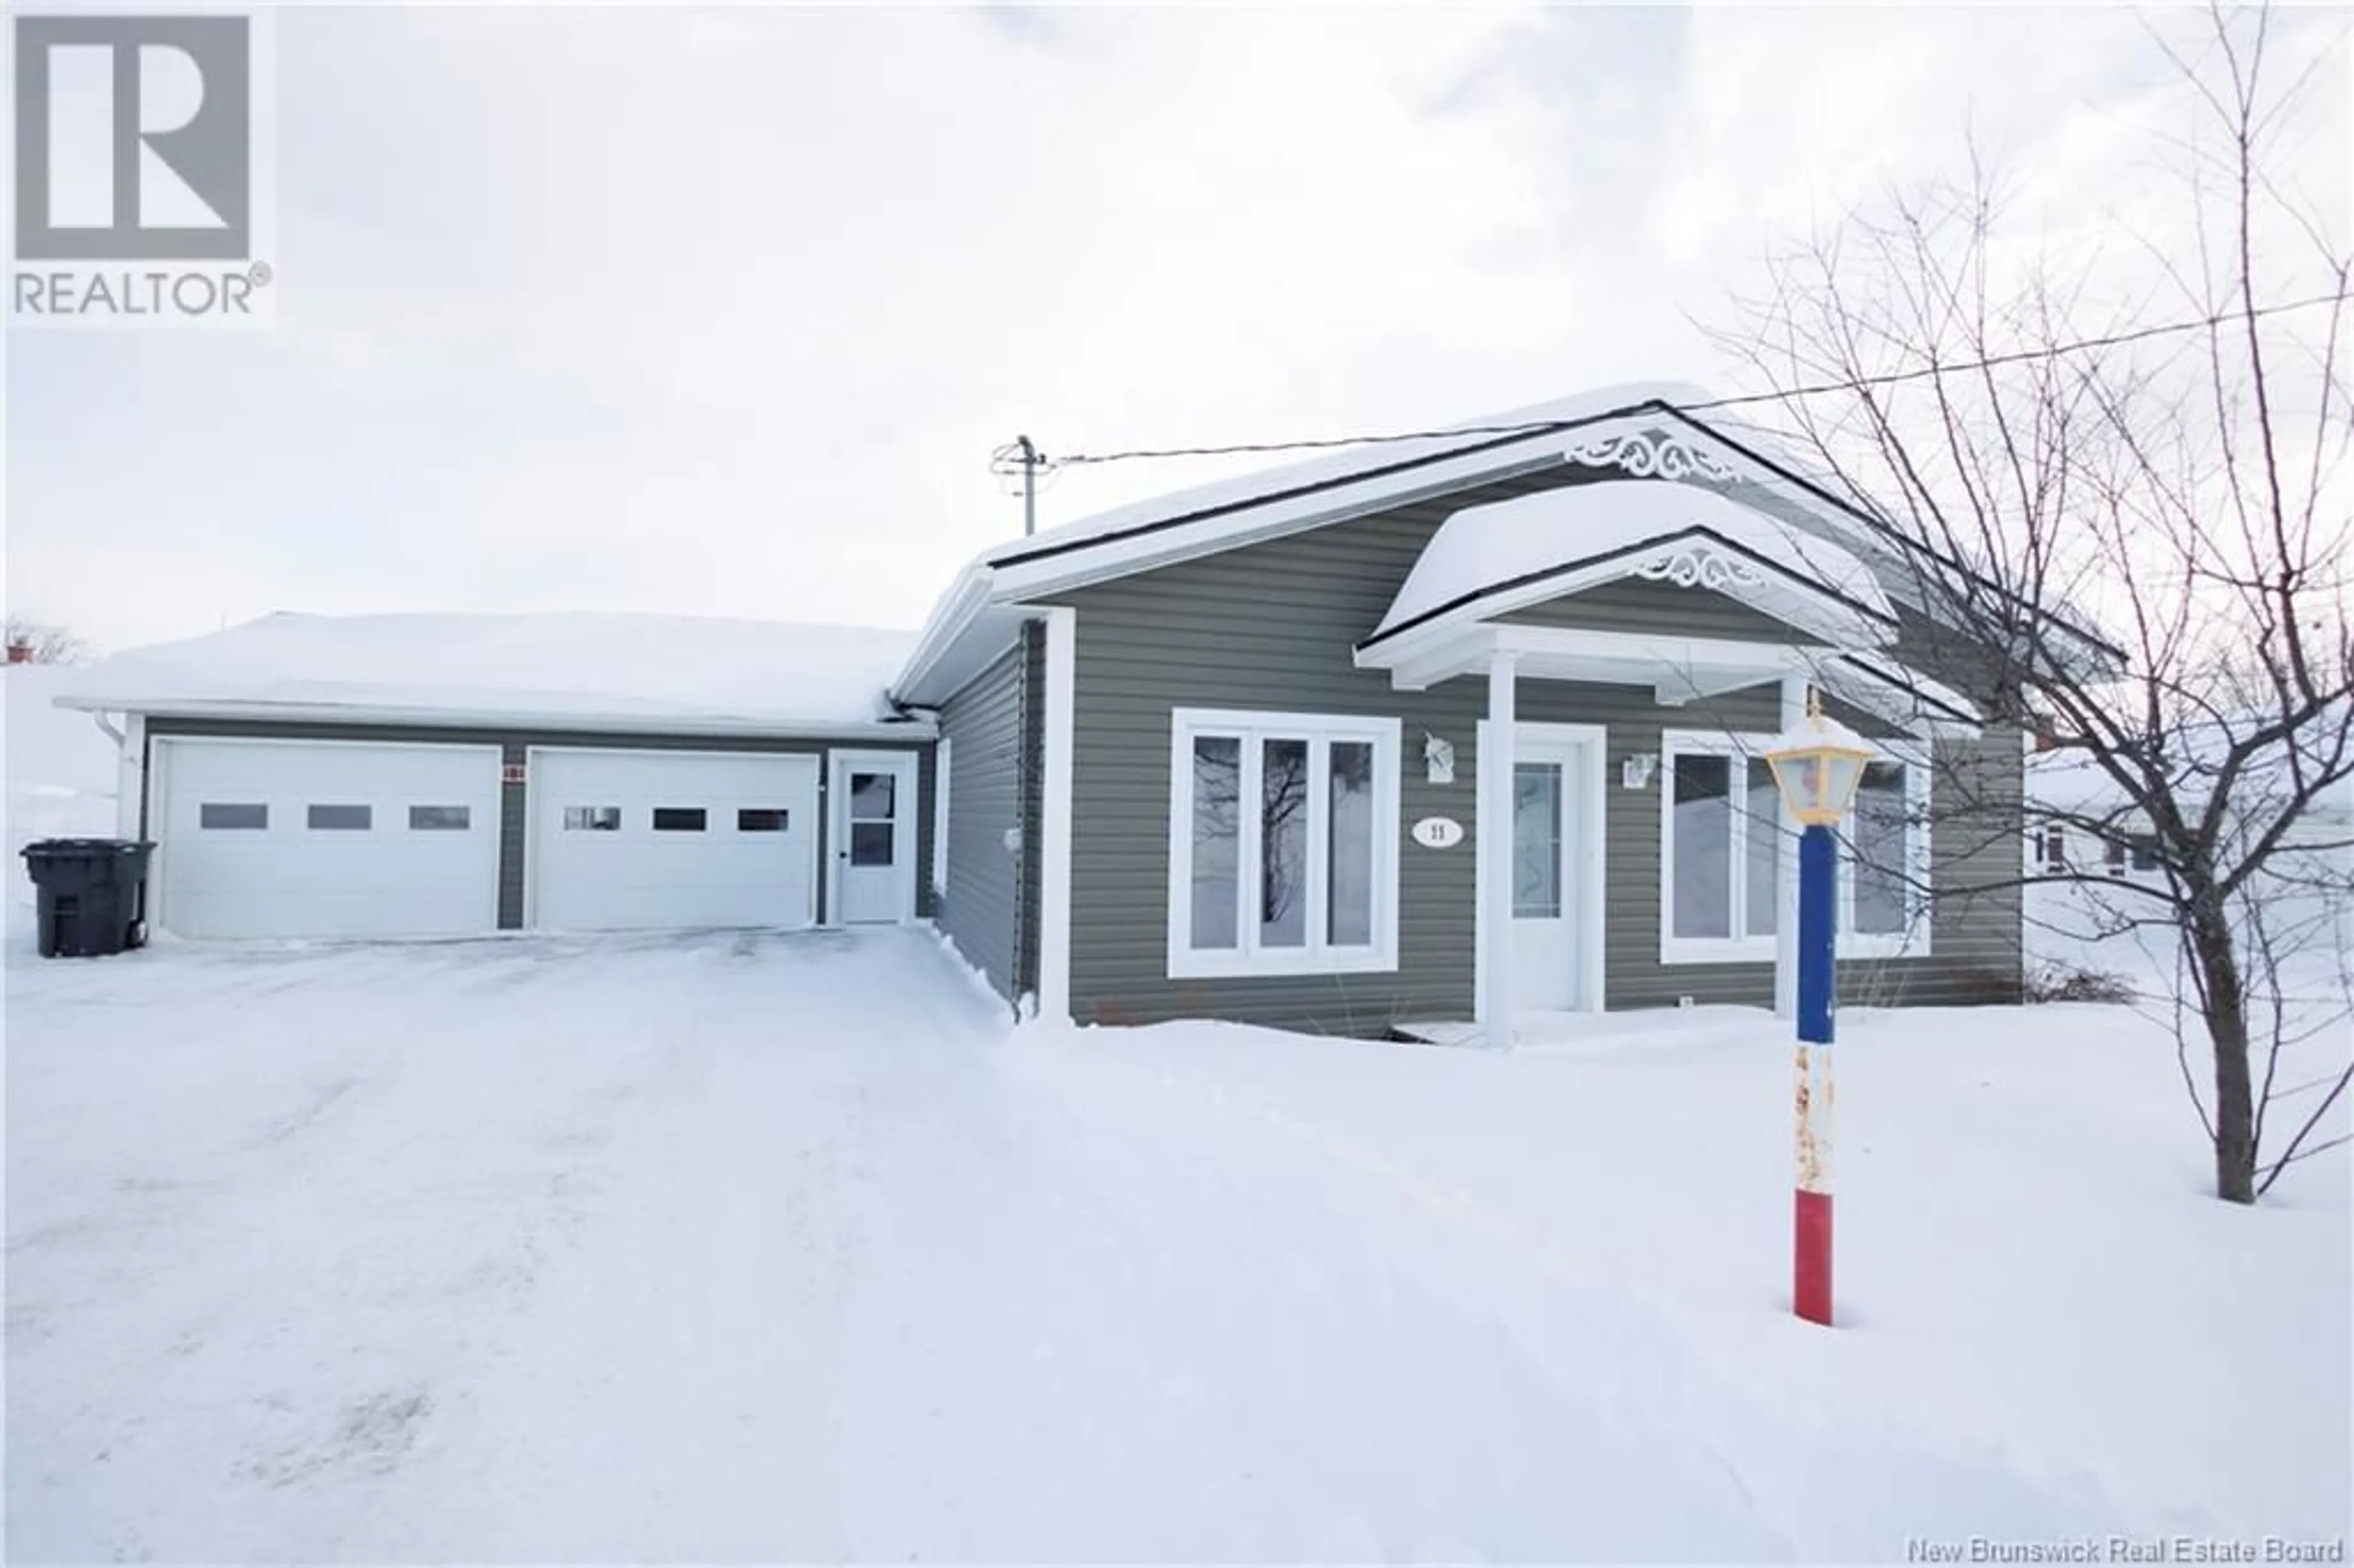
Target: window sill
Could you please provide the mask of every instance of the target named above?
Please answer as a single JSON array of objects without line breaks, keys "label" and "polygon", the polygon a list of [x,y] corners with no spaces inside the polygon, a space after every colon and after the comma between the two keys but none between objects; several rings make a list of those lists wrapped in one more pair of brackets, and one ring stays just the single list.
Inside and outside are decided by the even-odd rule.
[{"label": "window sill", "polygon": [[1253,953],[1206,953],[1188,950],[1169,952],[1166,973],[1171,980],[1236,979],[1395,972],[1398,967],[1395,952],[1350,951],[1289,954]]}]

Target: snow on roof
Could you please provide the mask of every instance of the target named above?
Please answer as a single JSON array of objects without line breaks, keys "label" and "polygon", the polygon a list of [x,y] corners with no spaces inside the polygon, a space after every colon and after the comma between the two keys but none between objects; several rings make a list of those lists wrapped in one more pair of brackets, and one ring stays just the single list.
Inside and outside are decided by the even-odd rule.
[{"label": "snow on roof", "polygon": [[1540,434],[1533,427],[1592,418],[1659,402],[1677,404],[1708,401],[1706,391],[1683,382],[1657,381],[1619,384],[1450,424],[1424,438],[1365,445],[1157,495],[1101,512],[985,551],[979,564],[989,564],[1117,535],[1130,529],[1244,503],[1296,490],[1327,484],[1500,439],[1505,430]]},{"label": "snow on roof", "polygon": [[1007,641],[1012,622],[997,608],[1059,589],[1082,577],[1112,576],[1225,547],[1256,533],[1304,525],[1380,496],[1434,483],[1469,483],[1545,435],[1550,428],[1598,423],[1612,416],[1709,400],[1702,389],[1677,381],[1618,384],[1455,423],[1411,440],[1373,442],[1150,497],[987,548],[970,560],[940,594],[893,690],[907,701],[931,703],[955,689]]},{"label": "snow on roof", "polygon": [[602,729],[859,730],[890,716],[884,687],[916,641],[912,631],[629,613],[409,614],[334,617],[281,612],[214,634],[129,651],[77,672],[56,700],[66,706],[146,713],[227,713],[440,722],[543,720]]},{"label": "snow on roof", "polygon": [[1458,511],[1448,517],[1426,546],[1373,635],[1378,638],[1476,596],[1702,528],[1817,584],[1877,616],[1893,620],[1893,609],[1876,575],[1850,551],[1707,489],[1671,481],[1632,479],[1598,482],[1553,489]]}]

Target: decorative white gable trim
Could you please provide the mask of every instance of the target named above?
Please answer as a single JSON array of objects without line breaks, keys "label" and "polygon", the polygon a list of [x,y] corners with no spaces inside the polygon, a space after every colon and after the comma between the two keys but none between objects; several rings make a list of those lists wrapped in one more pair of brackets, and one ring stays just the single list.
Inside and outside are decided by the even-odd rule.
[{"label": "decorative white gable trim", "polygon": [[1588,467],[1618,467],[1635,477],[1684,480],[1696,476],[1723,482],[1740,477],[1739,472],[1711,450],[1678,432],[1638,429],[1573,441],[1563,450],[1565,460]]},{"label": "decorative white gable trim", "polygon": [[1636,565],[1632,575],[1647,579],[1664,580],[1680,587],[1697,587],[1720,592],[1766,588],[1769,579],[1753,563],[1704,539],[1696,538],[1681,541],[1677,546],[1659,553]]}]

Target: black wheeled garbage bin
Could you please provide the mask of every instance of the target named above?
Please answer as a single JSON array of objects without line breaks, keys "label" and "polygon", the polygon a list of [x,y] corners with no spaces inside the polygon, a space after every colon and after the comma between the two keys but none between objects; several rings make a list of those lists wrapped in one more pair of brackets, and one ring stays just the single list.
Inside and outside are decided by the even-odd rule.
[{"label": "black wheeled garbage bin", "polygon": [[103,956],[143,945],[146,928],[141,916],[141,894],[154,846],[153,842],[108,839],[51,839],[27,844],[22,852],[37,891],[38,950],[43,957]]}]

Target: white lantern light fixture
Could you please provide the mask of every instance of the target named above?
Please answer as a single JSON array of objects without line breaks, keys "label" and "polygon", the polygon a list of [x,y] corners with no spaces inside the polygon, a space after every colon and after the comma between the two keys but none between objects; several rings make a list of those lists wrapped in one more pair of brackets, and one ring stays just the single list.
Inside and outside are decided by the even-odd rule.
[{"label": "white lantern light fixture", "polygon": [[1776,738],[1765,754],[1777,786],[1794,818],[1802,825],[1837,825],[1850,810],[1865,766],[1875,753],[1871,744],[1844,725],[1821,714],[1819,694],[1810,691],[1808,716],[1797,726]]}]

